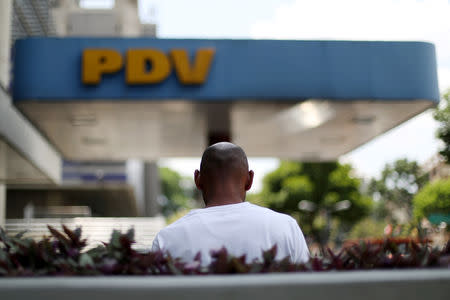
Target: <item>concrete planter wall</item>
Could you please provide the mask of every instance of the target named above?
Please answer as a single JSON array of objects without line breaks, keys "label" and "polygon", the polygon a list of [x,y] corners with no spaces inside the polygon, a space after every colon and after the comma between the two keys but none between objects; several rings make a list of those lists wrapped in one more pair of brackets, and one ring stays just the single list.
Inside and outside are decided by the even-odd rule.
[{"label": "concrete planter wall", "polygon": [[35,278],[6,278],[0,279],[0,299],[29,299],[38,300],[42,299],[83,300],[93,299],[97,300],[166,299],[212,299],[216,300],[225,299],[273,299],[300,299],[317,300],[345,299],[384,300],[399,299],[404,300],[423,299],[427,300],[436,299],[450,299],[450,269],[435,270],[367,271],[320,273],[274,274],[210,276],[144,277],[121,276],[117,277],[57,277]]}]

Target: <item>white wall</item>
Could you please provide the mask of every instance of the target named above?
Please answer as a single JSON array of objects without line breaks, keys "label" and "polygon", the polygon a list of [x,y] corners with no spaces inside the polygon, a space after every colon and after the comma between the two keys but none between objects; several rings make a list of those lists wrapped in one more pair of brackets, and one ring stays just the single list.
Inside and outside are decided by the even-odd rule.
[{"label": "white wall", "polygon": [[11,148],[21,154],[22,157],[28,161],[35,167],[47,176],[53,183],[60,183],[61,179],[61,156],[53,147],[29,121],[12,105],[5,103],[11,100],[3,100],[11,97],[0,89],[0,136],[3,137]]},{"label": "white wall", "polygon": [[32,169],[36,168],[45,174],[51,182],[59,183],[61,175],[61,162],[60,155],[22,115],[17,110],[11,103],[11,96],[9,92],[11,65],[10,61],[11,41],[11,21],[13,4],[13,0],[0,0],[0,226],[4,226],[6,210],[6,185],[9,174],[9,166],[13,166],[17,162],[7,153],[11,152],[15,157],[19,156],[24,159]]},{"label": "white wall", "polygon": [[11,30],[10,30],[12,7],[12,0],[2,0],[0,3],[0,84],[3,88],[7,89],[9,85],[10,69],[10,46],[11,38],[10,34]]},{"label": "white wall", "polygon": [[[9,85],[10,69],[10,43],[11,39],[10,34],[11,30],[10,30],[12,7],[12,0],[0,1],[0,83],[1,87],[0,88],[7,89]],[[6,207],[6,189],[3,181],[6,176],[6,150],[3,143],[0,142],[0,226],[4,226]],[[0,101],[10,102],[10,97],[0,97]]]},{"label": "white wall", "polygon": [[51,15],[55,23],[56,31],[58,36],[115,36],[134,37],[141,36],[142,30],[138,12],[138,4],[137,0],[117,0],[114,7],[110,9],[91,9],[81,8],[77,6],[75,1],[60,1],[58,6],[51,10]]}]

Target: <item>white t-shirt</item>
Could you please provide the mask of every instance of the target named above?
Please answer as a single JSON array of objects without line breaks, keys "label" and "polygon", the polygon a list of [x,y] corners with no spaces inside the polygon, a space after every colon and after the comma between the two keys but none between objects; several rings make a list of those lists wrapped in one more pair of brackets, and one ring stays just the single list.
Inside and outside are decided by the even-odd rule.
[{"label": "white t-shirt", "polygon": [[191,262],[197,253],[201,252],[202,266],[211,263],[210,251],[225,247],[229,253],[235,256],[246,254],[247,263],[255,259],[262,260],[262,251],[270,249],[273,245],[277,244],[277,254],[276,259],[282,259],[289,255],[292,262],[299,263],[309,261],[309,251],[302,233],[297,223],[292,217],[246,202],[236,204],[224,205],[192,210],[186,215],[160,231],[154,239],[152,251],[160,250],[167,251],[175,258],[179,257],[185,262]]}]

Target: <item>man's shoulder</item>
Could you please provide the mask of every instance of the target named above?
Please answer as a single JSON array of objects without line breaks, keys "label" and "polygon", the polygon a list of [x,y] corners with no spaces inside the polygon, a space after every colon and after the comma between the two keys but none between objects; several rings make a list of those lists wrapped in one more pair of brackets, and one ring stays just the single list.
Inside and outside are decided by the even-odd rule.
[{"label": "man's shoulder", "polygon": [[293,218],[289,215],[275,211],[266,207],[263,207],[255,204],[249,203],[249,207],[252,212],[258,215],[265,216],[269,218],[273,218],[281,221],[290,222],[296,222],[294,218]]},{"label": "man's shoulder", "polygon": [[185,233],[186,228],[189,228],[189,222],[186,221],[190,219],[189,213],[170,224],[161,229],[155,236],[152,249],[157,250],[166,248],[168,242],[172,242],[180,240]]},{"label": "man's shoulder", "polygon": [[185,224],[190,222],[192,219],[192,215],[190,212],[185,215],[181,217],[172,223],[163,228],[161,231],[170,231],[179,227],[181,227],[185,226]]},{"label": "man's shoulder", "polygon": [[266,214],[281,217],[289,217],[290,219],[290,216],[279,212],[277,212],[269,208],[257,205],[249,202],[248,205],[250,209],[255,210],[255,212],[261,213],[262,214]]}]

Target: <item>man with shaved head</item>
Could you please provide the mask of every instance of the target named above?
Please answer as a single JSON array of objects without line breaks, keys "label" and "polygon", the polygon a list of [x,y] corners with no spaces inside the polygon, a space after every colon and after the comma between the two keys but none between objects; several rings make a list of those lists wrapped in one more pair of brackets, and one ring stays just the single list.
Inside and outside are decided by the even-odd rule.
[{"label": "man with shaved head", "polygon": [[224,247],[234,256],[246,255],[247,262],[261,259],[262,251],[270,249],[273,245],[277,245],[277,259],[290,258],[293,263],[306,262],[309,258],[309,252],[303,235],[297,223],[292,217],[244,201],[247,191],[251,188],[254,173],[249,169],[246,155],[242,148],[231,143],[221,142],[208,147],[204,152],[201,161],[200,170],[195,170],[194,177],[196,187],[202,192],[205,208],[191,210],[187,215],[160,231],[154,240],[152,250],[160,250],[167,251],[174,257],[178,257],[187,262],[193,261],[199,251],[204,265],[211,263],[210,252]]}]

